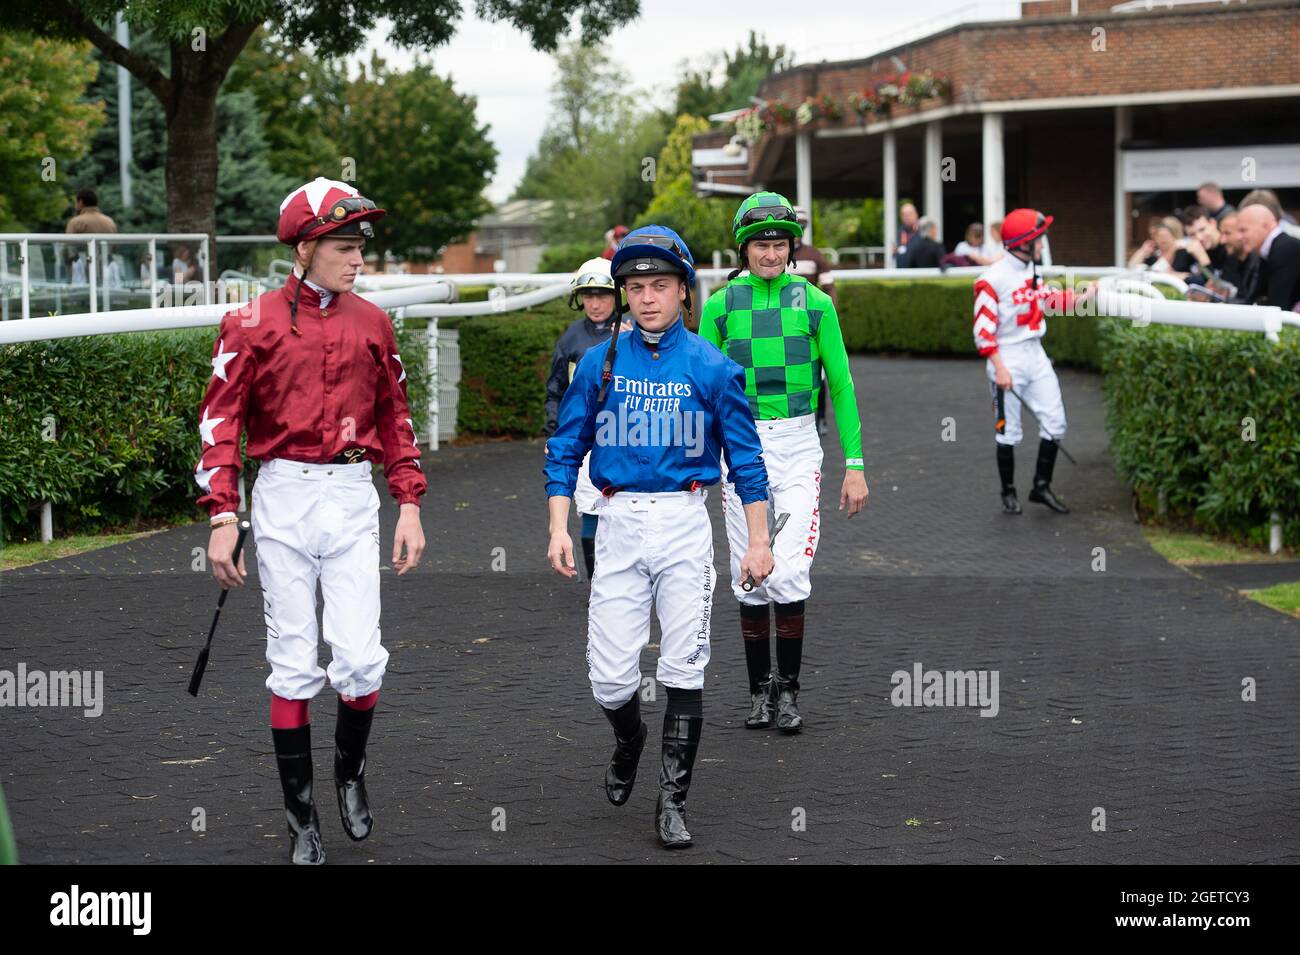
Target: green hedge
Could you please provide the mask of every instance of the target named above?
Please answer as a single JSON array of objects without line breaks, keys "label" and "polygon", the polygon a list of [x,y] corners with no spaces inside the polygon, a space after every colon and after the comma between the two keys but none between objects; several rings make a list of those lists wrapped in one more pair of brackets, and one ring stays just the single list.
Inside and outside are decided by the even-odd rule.
[{"label": "green hedge", "polygon": [[[838,310],[846,346],[851,353],[905,352],[909,353],[972,356],[975,352],[973,337],[973,280],[966,278],[840,282],[837,286]],[[1049,317],[1046,345],[1054,363],[1092,368],[1100,367],[1095,317]]]},{"label": "green hedge", "polygon": [[[172,520],[199,515],[193,470],[199,454],[197,414],[211,371],[210,359],[215,328],[158,333],[124,334],[7,345],[0,349],[0,527],[6,539],[34,537],[39,531],[39,503],[48,500],[54,504],[56,531],[94,531],[150,519]],[[422,331],[406,330],[398,333],[417,433],[423,433],[427,416],[427,355]]]},{"label": "green hedge", "polygon": [[[1284,328],[1279,345],[1270,343],[1261,335],[1166,326],[1135,327],[1124,321],[1106,321],[1101,337],[1107,422],[1111,453],[1122,476],[1137,490],[1146,509],[1154,510],[1163,492],[1170,516],[1186,518],[1211,530],[1258,543],[1267,541],[1269,514],[1275,510],[1282,514],[1285,543],[1300,546],[1300,359],[1300,333]],[[1248,417],[1254,421],[1254,441],[1247,438]]]},{"label": "green hedge", "polygon": [[575,315],[562,300],[531,312],[478,317],[459,323],[461,369],[457,429],[461,433],[492,435],[537,435],[544,426],[545,387],[555,344]]}]

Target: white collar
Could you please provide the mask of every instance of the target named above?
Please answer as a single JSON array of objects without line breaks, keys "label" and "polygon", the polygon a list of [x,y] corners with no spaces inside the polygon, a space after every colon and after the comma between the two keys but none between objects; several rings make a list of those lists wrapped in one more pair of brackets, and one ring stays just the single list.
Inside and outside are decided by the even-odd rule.
[{"label": "white collar", "polygon": [[322,308],[328,306],[335,293],[315,283],[308,279],[303,278],[303,274],[299,267],[295,265],[293,269],[293,274],[297,277],[308,287],[317,293],[320,297]]}]

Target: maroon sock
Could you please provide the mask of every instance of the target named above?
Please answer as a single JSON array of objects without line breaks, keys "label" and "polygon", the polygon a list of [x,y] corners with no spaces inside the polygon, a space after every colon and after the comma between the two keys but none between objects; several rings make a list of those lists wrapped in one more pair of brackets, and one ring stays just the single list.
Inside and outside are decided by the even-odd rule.
[{"label": "maroon sock", "polygon": [[800,670],[805,623],[804,600],[789,604],[775,603],[777,671],[783,679],[796,680]]},{"label": "maroon sock", "polygon": [[361,711],[373,709],[377,702],[380,691],[376,690],[368,694],[360,697],[352,698],[347,697],[340,694],[340,701],[345,705],[352,709]]},{"label": "maroon sock", "polygon": [[291,700],[272,694],[270,718],[272,729],[293,729],[308,725],[310,721],[309,710],[309,700]]}]

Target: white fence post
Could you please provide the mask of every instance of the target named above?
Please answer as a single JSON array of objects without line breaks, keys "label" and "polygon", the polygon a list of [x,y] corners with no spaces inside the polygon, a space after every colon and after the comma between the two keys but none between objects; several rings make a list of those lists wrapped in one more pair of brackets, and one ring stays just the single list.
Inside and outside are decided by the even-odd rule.
[{"label": "white fence post", "polygon": [[427,446],[432,451],[439,450],[440,413],[438,364],[439,358],[438,339],[439,333],[437,316],[429,316],[426,328],[426,360],[428,387],[429,391],[427,402],[428,422],[428,433]]},{"label": "white fence post", "polygon": [[23,319],[30,318],[29,271],[28,259],[29,251],[28,241],[24,239],[19,243],[20,255],[21,299],[21,313]]},{"label": "white fence post", "polygon": [[88,311],[93,314],[98,313],[97,290],[97,243],[91,239],[87,244],[88,251],[87,270],[88,274],[89,306]]}]

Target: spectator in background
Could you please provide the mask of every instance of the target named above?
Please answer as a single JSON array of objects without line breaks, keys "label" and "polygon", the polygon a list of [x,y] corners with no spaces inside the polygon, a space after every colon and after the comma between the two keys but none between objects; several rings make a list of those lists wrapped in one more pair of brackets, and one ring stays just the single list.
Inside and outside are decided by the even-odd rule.
[{"label": "spectator in background", "polygon": [[986,254],[985,248],[983,227],[979,222],[969,224],[964,239],[956,245],[953,255],[961,257],[967,260],[961,265],[988,265],[994,260]]},{"label": "spectator in background", "polygon": [[1243,283],[1248,255],[1241,246],[1238,237],[1238,213],[1233,212],[1226,215],[1219,221],[1218,226],[1222,246],[1225,251],[1224,264],[1221,274],[1224,280],[1240,289]]},{"label": "spectator in background", "polygon": [[1217,223],[1212,214],[1204,206],[1194,205],[1184,210],[1188,233],[1187,250],[1194,260],[1188,281],[1203,284],[1209,278],[1222,272],[1226,263],[1228,253],[1222,242]]},{"label": "spectator in background", "polygon": [[1221,224],[1220,231],[1230,252],[1225,272],[1229,281],[1236,285],[1238,291],[1228,300],[1232,303],[1249,304],[1254,300],[1258,278],[1260,259],[1259,255],[1250,253],[1246,248],[1242,238],[1242,227],[1238,211],[1225,216]]},{"label": "spectator in background", "polygon": [[620,224],[605,232],[606,248],[601,252],[601,256],[607,260],[612,260],[614,254],[617,250],[619,244],[629,231],[627,226]]},{"label": "spectator in background", "polygon": [[66,234],[108,233],[117,233],[118,229],[113,219],[99,210],[97,194],[93,189],[80,189],[75,196],[76,214],[69,219],[65,230]]},{"label": "spectator in background", "polygon": [[906,268],[939,268],[945,255],[945,248],[938,240],[938,232],[937,223],[929,217],[923,217],[918,220],[916,235],[909,245]]},{"label": "spectator in background", "polygon": [[179,244],[176,248],[171,268],[174,284],[183,285],[199,278],[199,268],[192,251],[187,244]]},{"label": "spectator in background", "polygon": [[1241,208],[1251,205],[1261,205],[1268,209],[1282,225],[1284,230],[1294,236],[1300,236],[1300,228],[1296,224],[1295,218],[1287,214],[1282,208],[1276,193],[1267,189],[1258,189],[1250,192],[1242,199]]},{"label": "spectator in background", "polygon": [[900,268],[914,267],[909,262],[913,240],[917,237],[918,227],[918,213],[916,207],[909,201],[901,206],[899,212],[901,226],[896,247],[895,267]]},{"label": "spectator in background", "polygon": [[989,234],[983,246],[982,254],[990,263],[999,260],[1005,253],[1002,244],[1002,220],[989,223]]},{"label": "spectator in background", "polygon": [[1198,204],[1205,207],[1213,218],[1218,222],[1226,215],[1234,211],[1234,207],[1227,203],[1223,193],[1219,185],[1213,182],[1205,182],[1197,189],[1196,196]]},{"label": "spectator in background", "polygon": [[1247,252],[1258,254],[1260,259],[1259,280],[1252,298],[1252,303],[1272,305],[1290,311],[1300,302],[1300,240],[1286,233],[1279,220],[1268,207],[1262,204],[1243,205],[1238,214],[1241,242]]},{"label": "spectator in background", "polygon": [[1170,216],[1160,220],[1154,227],[1154,238],[1143,243],[1130,259],[1128,265],[1129,269],[1142,269],[1173,274],[1180,278],[1186,278],[1195,260],[1187,250],[1182,225],[1177,218]]},{"label": "spectator in background", "polygon": [[[92,189],[86,188],[78,191],[75,196],[75,213],[66,224],[65,234],[84,234],[117,233],[117,228],[114,220],[99,209],[97,193]],[[81,245],[67,248],[65,255],[69,257],[72,284],[88,284],[88,247]]]}]

